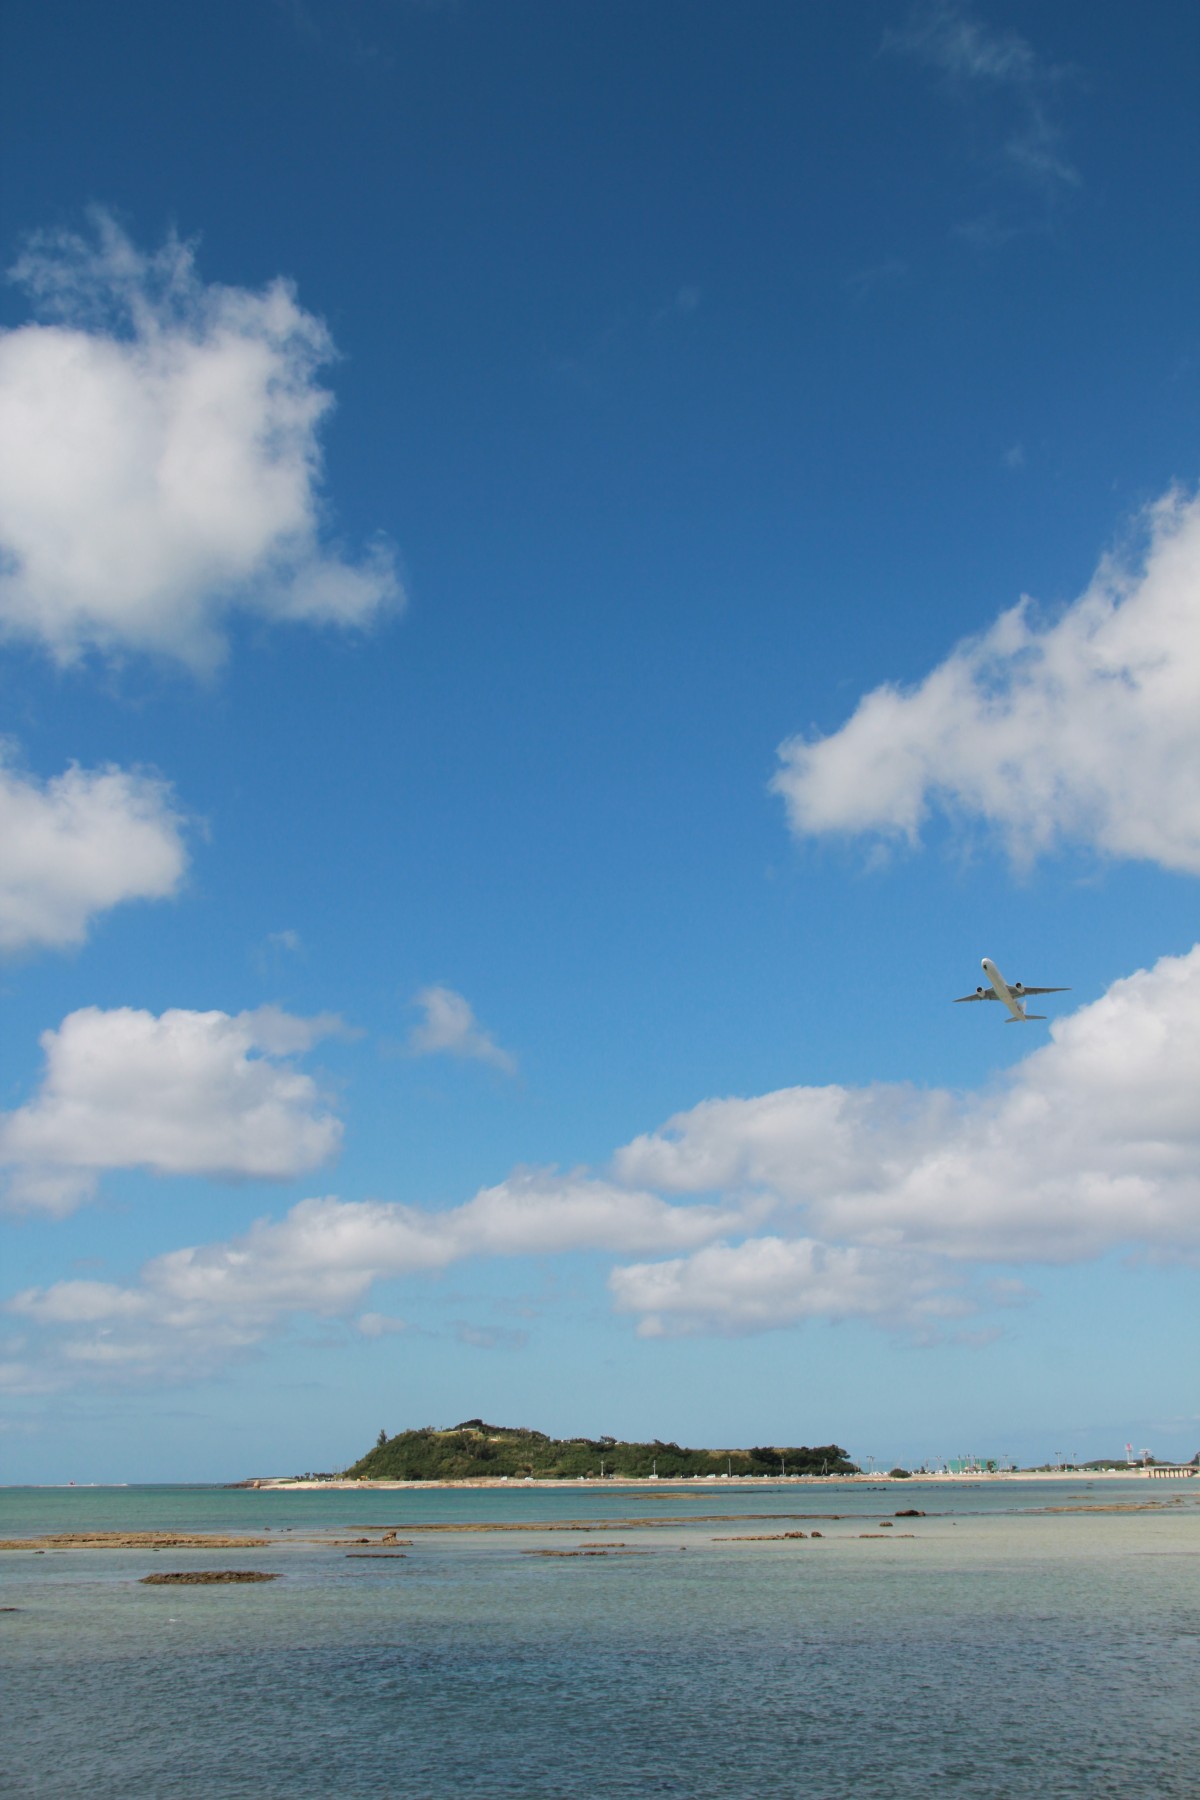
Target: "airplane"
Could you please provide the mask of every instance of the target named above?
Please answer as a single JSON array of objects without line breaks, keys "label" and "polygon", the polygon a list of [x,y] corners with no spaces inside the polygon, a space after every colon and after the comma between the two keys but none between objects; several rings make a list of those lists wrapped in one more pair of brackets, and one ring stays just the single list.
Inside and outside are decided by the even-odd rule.
[{"label": "airplane", "polygon": [[994,963],[986,955],[982,960],[982,967],[990,983],[990,988],[980,986],[972,993],[958,998],[954,1003],[999,1000],[1007,1007],[1011,1016],[1006,1022],[1027,1022],[1046,1019],[1046,1015],[1029,1014],[1024,1004],[1026,997],[1071,990],[1064,987],[1027,987],[1019,982],[1009,986]]}]

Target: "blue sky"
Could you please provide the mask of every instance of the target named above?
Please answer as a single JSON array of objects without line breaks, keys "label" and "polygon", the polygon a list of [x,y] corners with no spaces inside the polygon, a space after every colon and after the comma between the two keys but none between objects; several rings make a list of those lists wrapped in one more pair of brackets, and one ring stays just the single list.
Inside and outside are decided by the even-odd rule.
[{"label": "blue sky", "polygon": [[[12,1],[3,22],[0,349],[0,771],[5,1275],[0,1350],[8,1479],[217,1479],[343,1463],[386,1428],[472,1417],[703,1443],[836,1440],[877,1459],[1197,1449],[1195,1257],[1200,1238],[1200,504],[1197,500],[1196,31],[1190,8],[979,6],[253,0],[194,9]],[[1028,1029],[948,1002],[975,985],[985,952],[1014,980],[1070,985]]]}]

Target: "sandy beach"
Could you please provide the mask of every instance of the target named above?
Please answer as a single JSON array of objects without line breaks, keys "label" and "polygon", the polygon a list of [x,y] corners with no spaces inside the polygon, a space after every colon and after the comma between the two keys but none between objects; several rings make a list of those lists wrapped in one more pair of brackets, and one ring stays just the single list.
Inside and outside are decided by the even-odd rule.
[{"label": "sandy beach", "polygon": [[627,1488],[691,1496],[718,1488],[761,1492],[776,1488],[886,1487],[901,1489],[912,1483],[958,1486],[983,1483],[1030,1482],[1063,1483],[1126,1481],[1132,1479],[1183,1480],[1196,1479],[1200,1473],[1195,1467],[1147,1469],[1076,1470],[1068,1469],[917,1473],[902,1477],[885,1473],[827,1476],[746,1477],[712,1476],[692,1478],[626,1477],[550,1479],[538,1478],[476,1478],[456,1481],[368,1480],[341,1478],[305,1480],[291,1477],[257,1477],[237,1485],[265,1491],[418,1491],[543,1489],[560,1492],[565,1490],[610,1491]]}]

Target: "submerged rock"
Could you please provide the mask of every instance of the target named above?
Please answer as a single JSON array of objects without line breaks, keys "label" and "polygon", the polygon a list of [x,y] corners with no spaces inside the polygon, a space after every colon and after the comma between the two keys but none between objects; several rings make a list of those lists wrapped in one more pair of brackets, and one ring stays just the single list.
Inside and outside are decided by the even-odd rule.
[{"label": "submerged rock", "polygon": [[158,1585],[197,1585],[265,1582],[280,1579],[279,1573],[253,1570],[194,1570],[190,1571],[154,1573],[141,1578],[141,1584]]}]

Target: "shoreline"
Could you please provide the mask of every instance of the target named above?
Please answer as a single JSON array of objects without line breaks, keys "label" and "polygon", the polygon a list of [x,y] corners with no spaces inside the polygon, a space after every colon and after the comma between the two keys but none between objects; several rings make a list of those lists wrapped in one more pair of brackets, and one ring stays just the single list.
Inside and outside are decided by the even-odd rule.
[{"label": "shoreline", "polygon": [[886,1473],[818,1476],[808,1475],[761,1477],[734,1476],[676,1477],[476,1477],[448,1480],[356,1479],[342,1476],[308,1480],[290,1476],[258,1476],[237,1481],[155,1482],[104,1482],[0,1483],[0,1493],[59,1492],[88,1493],[128,1489],[189,1487],[221,1491],[334,1493],[473,1491],[509,1492],[534,1490],[586,1493],[628,1491],[700,1499],[731,1490],[758,1492],[851,1488],[956,1487],[1002,1483],[1049,1484],[1200,1480],[1200,1468],[1193,1464],[1166,1464],[1144,1469],[1059,1469],[913,1473],[903,1478]]},{"label": "shoreline", "polygon": [[773,1488],[858,1486],[961,1485],[1004,1482],[1083,1482],[1127,1480],[1198,1479],[1196,1467],[1174,1465],[1163,1469],[1095,1470],[1007,1470],[914,1474],[897,1478],[887,1473],[819,1476],[751,1477],[712,1476],[671,1478],[667,1477],[478,1477],[455,1480],[399,1480],[335,1478],[324,1480],[305,1480],[289,1477],[260,1477],[229,1485],[254,1491],[330,1492],[488,1490],[616,1491],[630,1489],[701,1495],[734,1489],[762,1492]]}]

